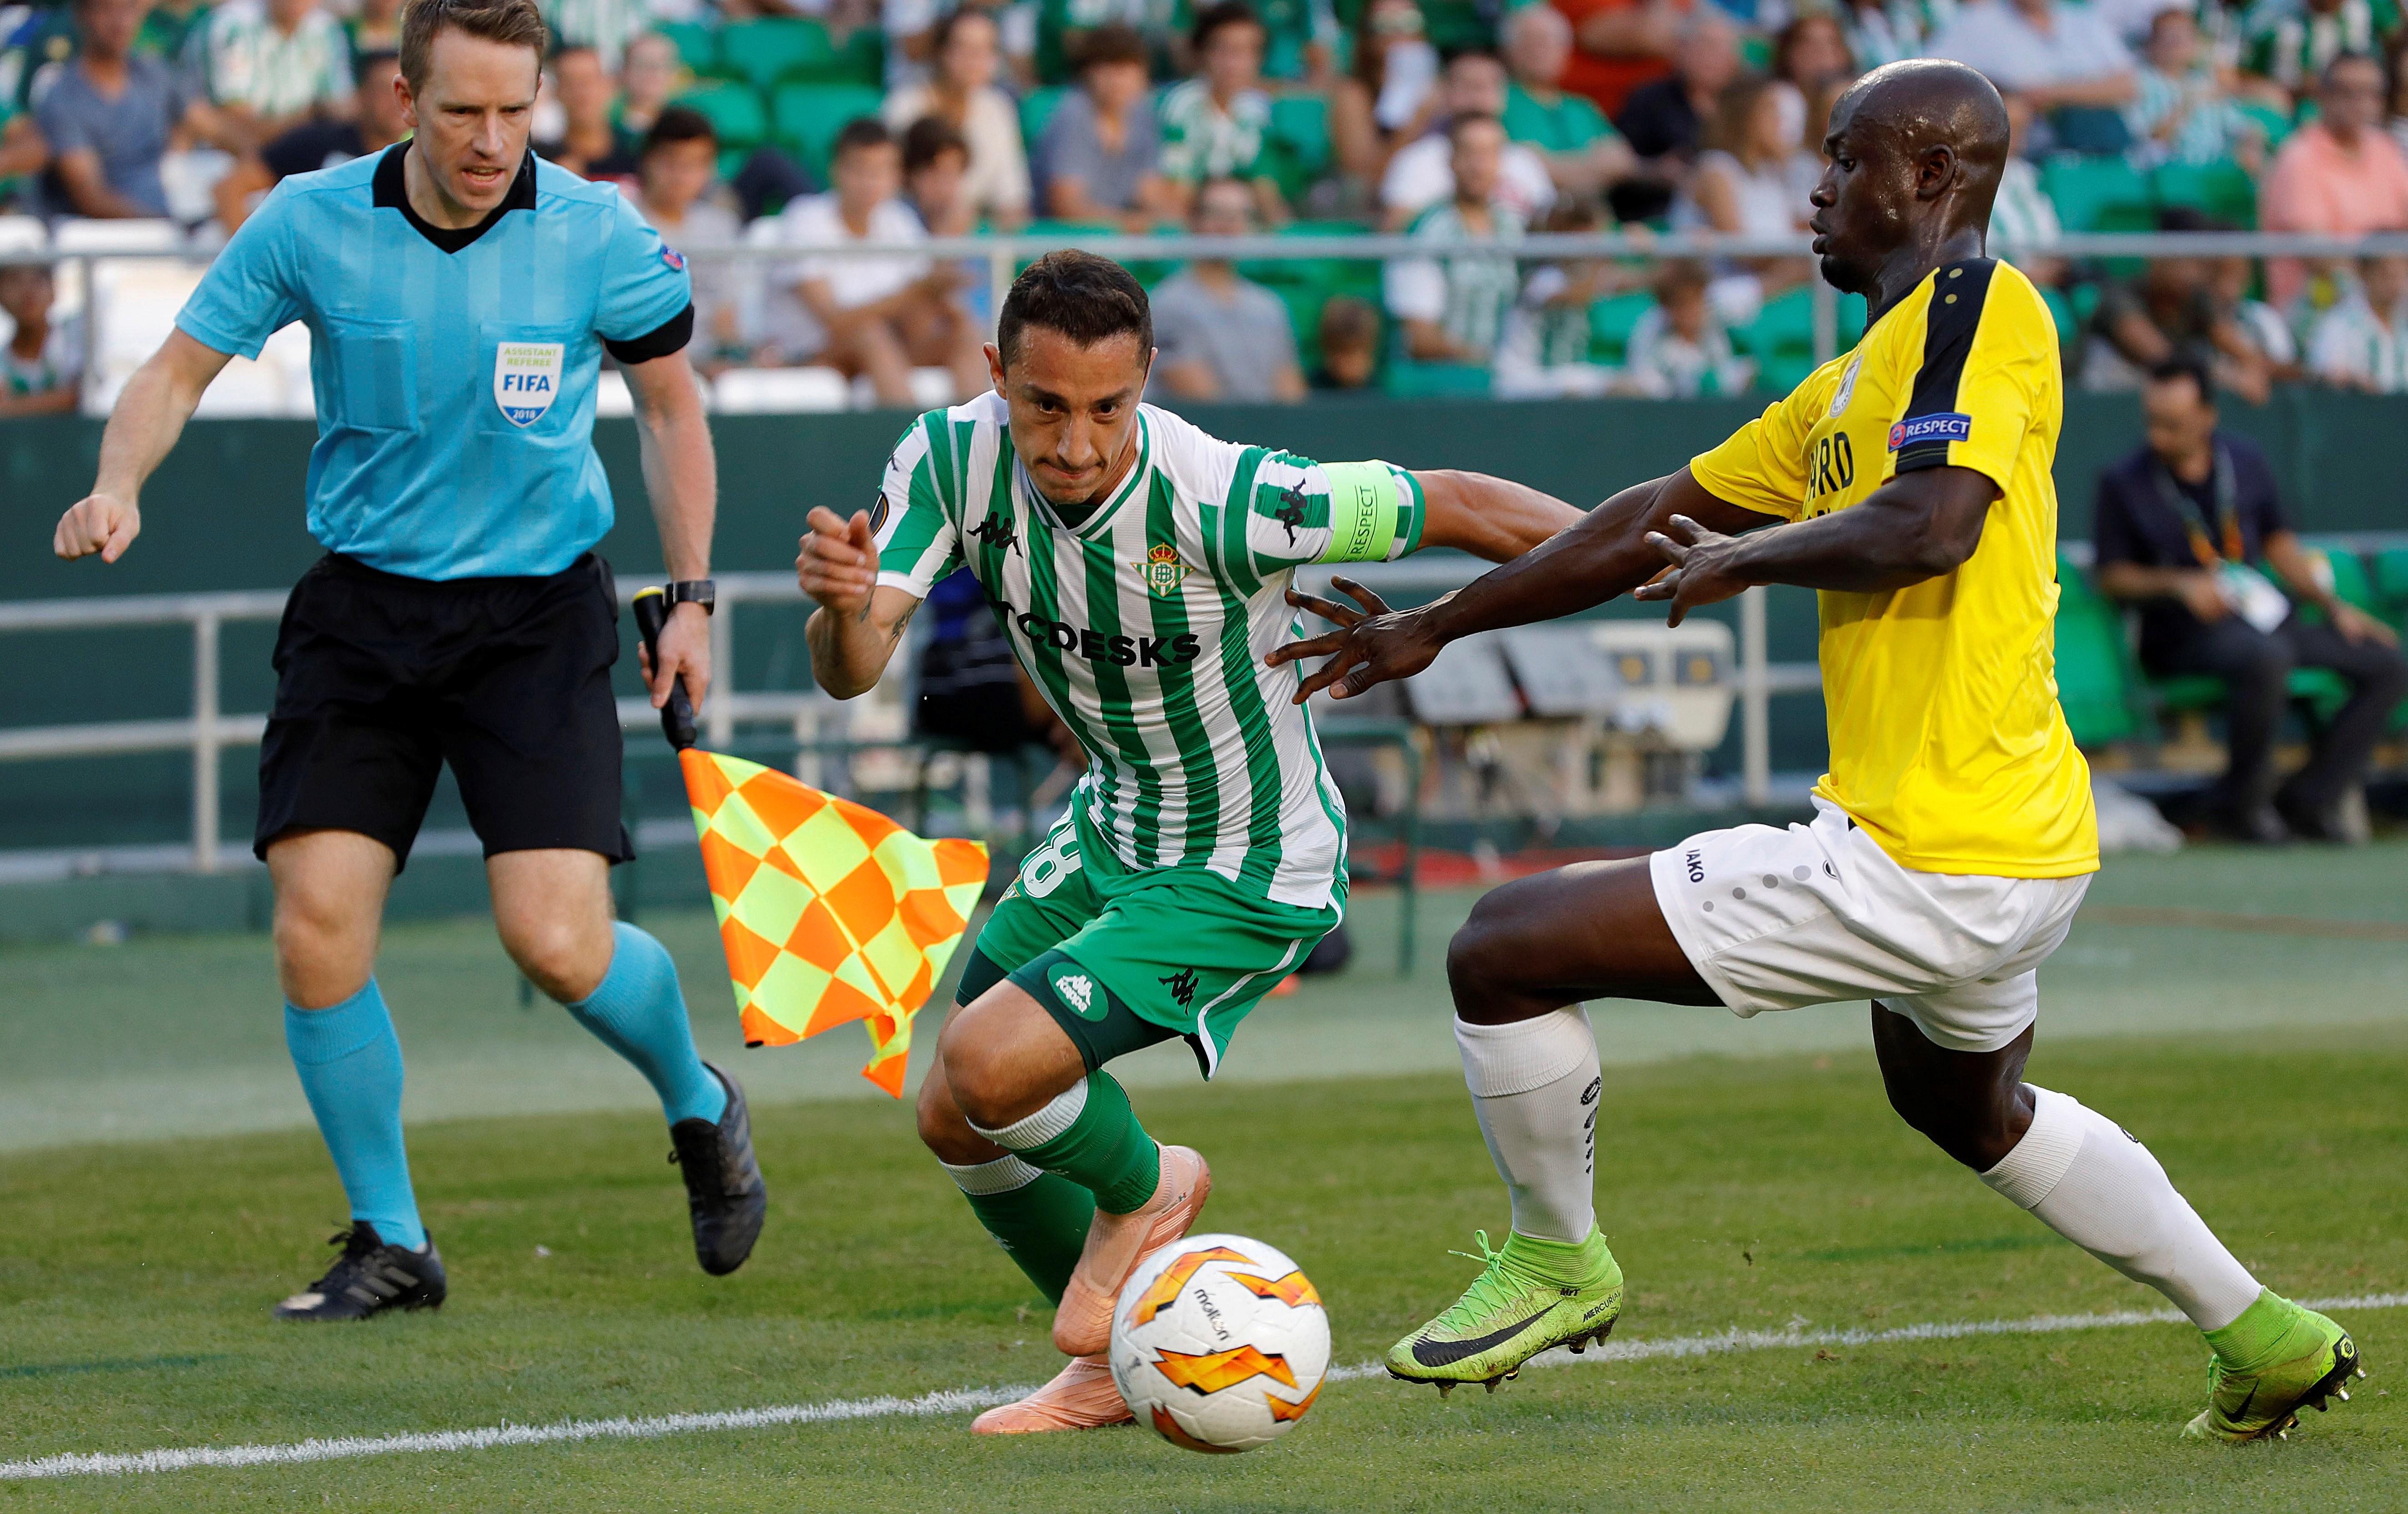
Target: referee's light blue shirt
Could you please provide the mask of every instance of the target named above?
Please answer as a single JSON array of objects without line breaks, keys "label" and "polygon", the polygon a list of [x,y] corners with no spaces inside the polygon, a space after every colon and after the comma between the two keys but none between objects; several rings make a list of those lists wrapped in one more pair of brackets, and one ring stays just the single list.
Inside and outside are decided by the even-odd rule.
[{"label": "referee's light blue shirt", "polygon": [[319,436],[308,470],[308,528],[320,544],[385,571],[424,579],[557,574],[595,545],[613,521],[612,497],[591,439],[599,359],[606,342],[624,362],[646,361],[681,349],[691,329],[691,294],[684,264],[611,184],[588,182],[530,153],[503,207],[479,227],[452,232],[424,224],[408,208],[402,186],[405,143],[335,168],[284,179],[229,242],[177,319],[189,336],[218,351],[255,358],[269,335],[294,320],[309,327]]}]

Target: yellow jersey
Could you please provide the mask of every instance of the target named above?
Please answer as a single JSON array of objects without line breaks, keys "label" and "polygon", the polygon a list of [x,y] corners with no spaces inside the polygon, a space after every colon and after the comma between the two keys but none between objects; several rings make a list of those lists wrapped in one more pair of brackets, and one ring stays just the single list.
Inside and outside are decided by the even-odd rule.
[{"label": "yellow jersey", "polygon": [[1820,651],[1831,765],[1815,791],[1843,809],[1901,866],[1921,871],[2027,878],[2069,877],[2097,869],[2097,835],[2088,772],[2059,707],[2053,664],[2057,508],[2051,470],[2062,418],[2062,379],[2055,323],[2033,284],[2011,264],[1980,258],[1941,267],[1876,321],[1855,350],[1828,364],[1727,441],[1690,464],[1698,483],[1725,502],[1793,521],[1853,506],[1899,473],[1950,464],[1984,473],[2000,488],[1973,555],[1951,573],[1899,590],[1874,593],[1820,591]]}]

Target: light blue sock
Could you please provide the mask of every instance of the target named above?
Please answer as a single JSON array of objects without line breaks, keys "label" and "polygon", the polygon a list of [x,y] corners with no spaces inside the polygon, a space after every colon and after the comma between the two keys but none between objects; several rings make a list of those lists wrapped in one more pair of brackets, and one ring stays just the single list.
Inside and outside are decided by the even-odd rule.
[{"label": "light blue sock", "polygon": [[640,1071],[654,1087],[671,1124],[694,1117],[716,1122],[725,1108],[726,1090],[698,1058],[672,958],[654,937],[624,921],[614,925],[614,952],[606,977],[587,999],[565,1007],[581,1024]]},{"label": "light blue sock", "polygon": [[409,1177],[400,1118],[404,1076],[400,1048],[378,984],[372,978],[355,995],[325,1009],[307,1010],[285,1004],[285,1036],[302,1087],[348,1196],[352,1219],[371,1221],[382,1241],[415,1249],[426,1241]]}]

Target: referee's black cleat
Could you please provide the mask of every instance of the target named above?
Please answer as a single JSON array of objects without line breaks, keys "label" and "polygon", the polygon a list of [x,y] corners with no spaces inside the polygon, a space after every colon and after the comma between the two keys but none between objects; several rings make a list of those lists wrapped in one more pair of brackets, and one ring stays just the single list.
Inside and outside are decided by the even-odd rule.
[{"label": "referee's black cleat", "polygon": [[362,1321],[389,1310],[439,1307],[447,1296],[447,1280],[441,1259],[431,1238],[418,1250],[384,1242],[371,1222],[357,1221],[329,1239],[344,1249],[328,1271],[306,1290],[284,1299],[273,1311],[278,1319],[303,1321]]},{"label": "referee's black cleat", "polygon": [[723,1069],[705,1064],[726,1090],[727,1105],[716,1124],[699,1118],[680,1121],[670,1127],[674,1147],[668,1160],[681,1167],[686,1187],[697,1261],[706,1272],[716,1277],[732,1273],[749,1257],[763,1226],[767,1206],[766,1188],[753,1152],[747,1107],[739,1084]]}]

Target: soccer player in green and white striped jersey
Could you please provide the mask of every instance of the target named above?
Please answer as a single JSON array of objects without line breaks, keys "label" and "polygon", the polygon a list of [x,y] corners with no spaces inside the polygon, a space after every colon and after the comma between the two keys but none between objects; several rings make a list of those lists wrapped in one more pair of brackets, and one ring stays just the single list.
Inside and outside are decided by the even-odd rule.
[{"label": "soccer player in green and white striped jersey", "polygon": [[1124,268],[1089,253],[1054,252],[1024,271],[1008,296],[989,358],[996,392],[915,421],[896,448],[872,507],[849,519],[814,509],[797,564],[803,588],[820,603],[808,629],[816,679],[840,699],[874,684],[933,582],[966,563],[980,581],[1021,663],[1084,749],[1090,764],[1061,823],[1027,858],[979,937],[919,1097],[919,1128],[988,1230],[1056,1305],[1054,1342],[1073,1362],[1031,1398],[984,1414],[973,1428],[993,1434],[1094,1427],[1128,1420],[1103,1360],[1114,1298],[1144,1255],[1185,1234],[1211,1186],[1201,1156],[1149,1138],[1104,1064],[1125,1052],[1181,1036],[1210,1078],[1243,1016],[1340,921],[1346,898],[1345,811],[1297,692],[1297,669],[1263,661],[1298,622],[1292,572],[1306,564],[1384,561],[1424,546],[1453,546],[1498,562],[1527,550],[1580,518],[1563,502],[1498,478],[1369,463],[1325,464],[1278,450],[1220,442],[1173,414],[1140,403],[1154,352],[1146,294]]}]

